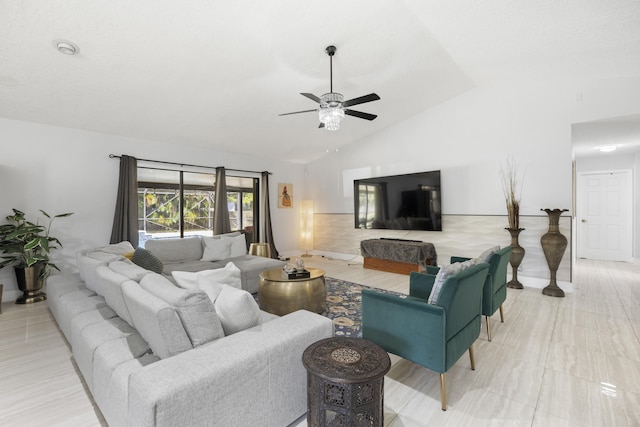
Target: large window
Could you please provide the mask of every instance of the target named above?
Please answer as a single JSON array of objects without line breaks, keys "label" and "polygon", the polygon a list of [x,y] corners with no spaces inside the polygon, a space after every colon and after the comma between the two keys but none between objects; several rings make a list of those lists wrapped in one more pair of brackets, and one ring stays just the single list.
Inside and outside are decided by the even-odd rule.
[{"label": "large window", "polygon": [[[139,167],[138,172],[138,212],[140,236],[141,241],[155,238],[182,237],[192,235],[212,235],[215,206],[215,175],[206,173],[177,171]],[[232,230],[246,229],[255,232],[257,227],[258,207],[254,201],[258,201],[258,178],[226,176],[227,189],[226,200]]]}]

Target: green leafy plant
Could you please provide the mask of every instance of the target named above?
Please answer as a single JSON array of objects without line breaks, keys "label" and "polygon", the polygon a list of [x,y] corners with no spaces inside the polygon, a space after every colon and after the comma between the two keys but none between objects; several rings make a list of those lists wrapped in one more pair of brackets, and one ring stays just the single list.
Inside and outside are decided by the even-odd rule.
[{"label": "green leafy plant", "polygon": [[56,218],[68,217],[73,213],[65,213],[52,216],[43,210],[39,211],[50,220],[46,226],[40,225],[27,220],[24,213],[13,208],[13,214],[6,217],[8,224],[0,225],[0,245],[1,255],[0,268],[10,265],[21,268],[30,267],[43,262],[45,266],[41,275],[46,277],[51,267],[60,270],[57,266],[50,262],[49,254],[51,250],[63,246],[58,238],[50,236],[51,225]]}]

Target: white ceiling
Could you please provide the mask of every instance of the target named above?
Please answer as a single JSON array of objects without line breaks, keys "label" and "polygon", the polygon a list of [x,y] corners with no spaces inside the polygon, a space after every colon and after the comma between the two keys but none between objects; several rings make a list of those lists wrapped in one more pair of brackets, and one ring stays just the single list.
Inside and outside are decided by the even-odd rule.
[{"label": "white ceiling", "polygon": [[[603,78],[640,75],[640,2],[636,0],[543,0],[533,1],[491,0],[433,1],[415,0],[233,1],[110,0],[106,1],[66,0],[28,1],[0,0],[0,116],[152,140],[269,156],[305,163],[385,128],[481,84],[507,78]],[[329,91],[329,61],[323,49],[331,43],[339,48],[334,60],[334,89],[348,99],[375,92],[382,100],[357,106],[352,109],[380,115],[374,122],[347,117],[337,133],[319,129],[316,113],[277,117],[281,113],[315,108],[315,103],[298,94],[305,91],[320,95]],[[54,40],[70,40],[81,48],[79,55],[67,56],[55,51]]]},{"label": "white ceiling", "polygon": [[[572,140],[574,153],[576,158],[585,157],[591,157],[609,155],[630,155],[635,152],[640,152],[640,115],[634,115],[625,117],[606,119],[584,123],[572,124]],[[600,153],[599,148],[603,146],[615,146],[617,150],[607,153]]]}]

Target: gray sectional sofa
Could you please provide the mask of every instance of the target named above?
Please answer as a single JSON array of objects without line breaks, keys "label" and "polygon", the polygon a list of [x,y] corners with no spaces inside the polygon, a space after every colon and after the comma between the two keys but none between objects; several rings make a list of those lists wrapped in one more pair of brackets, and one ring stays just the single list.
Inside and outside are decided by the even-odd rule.
[{"label": "gray sectional sofa", "polygon": [[[48,305],[60,328],[70,344],[73,356],[90,392],[110,426],[287,426],[306,412],[306,372],[301,362],[302,353],[309,344],[333,334],[332,322],[325,317],[302,310],[280,317],[260,311],[249,293],[223,284],[217,285],[220,293],[215,301],[201,289],[181,289],[163,275],[152,272],[134,264],[123,256],[133,249],[128,242],[97,249],[79,252],[77,258],[79,273],[53,275],[47,279]],[[225,322],[245,323],[246,312],[257,310],[258,316],[246,329],[225,335],[226,326],[217,314],[218,304],[224,294],[234,296],[226,300],[238,305],[234,319],[225,318]]]},{"label": "gray sectional sofa", "polygon": [[[179,239],[165,239],[149,240],[145,242],[145,248],[159,258],[163,265],[163,274],[169,275],[174,271],[184,271],[193,272],[224,267],[228,262],[232,262],[241,270],[242,288],[253,294],[258,292],[259,284],[259,273],[267,269],[282,268],[286,262],[274,259],[248,255],[244,236],[239,231],[211,237],[191,237]],[[215,257],[219,253],[214,253],[208,258],[213,260],[202,260],[208,245],[220,242],[228,242],[232,245],[235,239],[242,249],[235,253]]]}]

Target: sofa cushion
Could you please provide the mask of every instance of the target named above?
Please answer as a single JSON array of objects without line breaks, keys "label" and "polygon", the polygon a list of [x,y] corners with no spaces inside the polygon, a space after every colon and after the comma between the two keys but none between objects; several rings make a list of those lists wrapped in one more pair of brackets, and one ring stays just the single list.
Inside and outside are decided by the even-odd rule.
[{"label": "sofa cushion", "polygon": [[99,295],[103,295],[97,278],[96,271],[97,267],[107,265],[108,261],[99,260],[86,255],[82,255],[77,257],[77,261],[80,275],[84,281],[87,288]]},{"label": "sofa cushion", "polygon": [[122,255],[129,253],[134,251],[134,248],[129,241],[123,241],[118,243],[105,246],[94,249],[94,251],[102,252],[111,254]]},{"label": "sofa cushion", "polygon": [[229,258],[230,251],[233,240],[229,238],[218,238],[208,237],[203,239],[204,247],[202,256],[201,261],[218,261],[223,260]]},{"label": "sofa cushion", "polygon": [[65,273],[63,274],[51,274],[47,279],[47,304],[52,313],[57,321],[59,322],[59,309],[61,301],[61,298],[64,294],[72,292],[81,292],[88,296],[95,295],[95,292],[87,289],[84,283],[80,278],[79,274],[75,273]]},{"label": "sofa cushion", "polygon": [[162,273],[163,269],[163,265],[162,261],[158,258],[151,252],[145,249],[141,248],[136,248],[132,257],[131,260],[133,263],[143,268],[151,271],[157,273]]},{"label": "sofa cushion", "polygon": [[83,328],[80,332],[80,336],[72,338],[75,345],[72,348],[73,356],[80,371],[83,375],[90,391],[93,392],[93,362],[96,349],[102,345],[112,340],[131,335],[137,333],[134,329],[118,316],[105,320],[90,324]]},{"label": "sofa cushion", "polygon": [[71,326],[70,335],[68,340],[72,348],[81,344],[77,341],[81,338],[84,329],[89,326],[103,321],[117,317],[117,313],[109,307],[105,305],[105,306],[85,311],[74,316],[71,320]]},{"label": "sofa cushion", "polygon": [[438,272],[435,279],[431,292],[428,298],[428,304],[437,304],[437,302],[442,286],[447,279],[456,274],[476,264],[477,263],[476,259],[472,259],[467,261],[462,262],[458,262],[443,266]]},{"label": "sofa cushion", "polygon": [[138,282],[146,275],[152,272],[137,265],[130,261],[127,260],[123,261],[115,261],[109,264],[108,266],[112,271],[129,279]]},{"label": "sofa cushion", "polygon": [[121,318],[129,324],[133,326],[132,318],[123,297],[121,285],[127,281],[131,281],[127,277],[117,273],[106,266],[99,266],[96,271],[99,283],[102,290],[104,298],[108,306],[116,312],[120,318]]},{"label": "sofa cushion", "polygon": [[241,270],[242,284],[244,289],[251,293],[257,293],[259,286],[259,273],[269,269],[282,268],[285,264],[285,262],[279,260],[257,256],[249,255],[245,255],[239,257],[228,259],[232,262]]},{"label": "sofa cushion", "polygon": [[199,346],[215,340],[224,336],[224,332],[213,303],[204,291],[200,290],[184,289],[174,285],[161,275],[151,273],[143,278],[140,282],[141,287],[173,307],[179,316],[193,347]]},{"label": "sofa cushion", "polygon": [[228,262],[223,268],[204,270],[196,272],[178,271],[173,271],[172,275],[178,285],[183,288],[188,289],[203,289],[200,284],[210,283],[225,284],[240,289],[242,288],[241,275],[240,269],[232,262]]},{"label": "sofa cushion", "polygon": [[176,271],[198,272],[203,270],[207,270],[224,267],[225,263],[224,261],[220,261],[212,262],[206,261],[197,260],[193,261],[175,262],[168,263],[164,263],[164,267],[163,272],[164,275],[169,275]]},{"label": "sofa cushion", "polygon": [[203,249],[200,237],[191,237],[189,238],[159,239],[149,240],[145,242],[145,248],[151,252],[165,264],[169,262],[179,262],[199,260],[202,258]]},{"label": "sofa cushion", "polygon": [[214,302],[216,311],[220,319],[225,335],[230,335],[255,326],[259,325],[262,319],[259,308],[253,296],[246,291],[234,288],[227,285],[222,285],[222,288]]},{"label": "sofa cushion", "polygon": [[122,286],[123,293],[126,304],[131,313],[135,328],[151,348],[154,354],[162,359],[176,355],[193,348],[190,340],[175,309],[161,299],[144,290],[137,282],[127,281]]},{"label": "sofa cushion", "polygon": [[87,287],[99,295],[104,295],[100,279],[98,277],[98,267],[102,266],[106,266],[113,262],[125,260],[126,259],[119,255],[115,255],[104,252],[91,252],[81,259],[79,266],[84,272],[85,280]]},{"label": "sofa cushion", "polygon": [[98,309],[107,306],[107,305],[103,297],[98,295],[88,296],[81,290],[68,292],[59,302],[58,307],[58,325],[65,335],[68,341],[71,342],[71,326],[73,318],[79,314],[89,310]]}]

